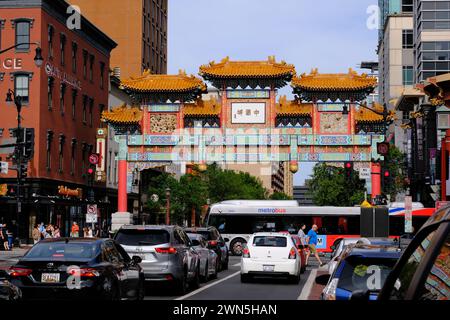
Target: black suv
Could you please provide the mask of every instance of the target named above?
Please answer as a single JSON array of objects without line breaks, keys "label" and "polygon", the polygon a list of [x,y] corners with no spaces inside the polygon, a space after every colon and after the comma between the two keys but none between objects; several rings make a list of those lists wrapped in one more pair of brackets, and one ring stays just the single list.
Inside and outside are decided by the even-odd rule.
[{"label": "black suv", "polygon": [[208,227],[193,227],[183,229],[188,233],[197,233],[202,235],[208,242],[208,247],[216,252],[219,258],[220,264],[220,270],[228,270],[229,255],[228,248],[224,240],[217,229],[212,226]]}]

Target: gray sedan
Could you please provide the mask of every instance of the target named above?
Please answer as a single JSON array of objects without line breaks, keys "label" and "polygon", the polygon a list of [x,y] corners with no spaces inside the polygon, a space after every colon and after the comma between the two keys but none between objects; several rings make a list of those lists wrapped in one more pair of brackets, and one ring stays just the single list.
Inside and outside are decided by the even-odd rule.
[{"label": "gray sedan", "polygon": [[219,265],[219,260],[218,256],[215,251],[208,248],[208,245],[206,240],[201,234],[187,233],[188,237],[189,237],[194,248],[200,256],[200,272],[201,278],[205,283],[210,279],[214,279],[218,277],[217,276]]}]

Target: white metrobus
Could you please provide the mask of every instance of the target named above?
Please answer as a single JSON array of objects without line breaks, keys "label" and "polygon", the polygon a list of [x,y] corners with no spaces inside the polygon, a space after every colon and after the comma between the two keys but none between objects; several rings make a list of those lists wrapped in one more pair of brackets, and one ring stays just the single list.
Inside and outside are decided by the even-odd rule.
[{"label": "white metrobus", "polygon": [[[331,252],[331,247],[338,239],[354,237],[360,237],[360,207],[339,207],[299,206],[297,201],[285,200],[229,200],[211,205],[206,220],[206,224],[217,228],[225,240],[232,254],[240,255],[244,244],[248,241],[250,235],[256,232],[277,232],[286,231],[297,234],[299,226],[304,223],[307,228],[306,233],[313,224],[318,225],[319,229],[318,243],[317,247],[318,251]],[[399,236],[403,234],[404,224],[404,209],[400,205],[389,209],[389,236]],[[413,209],[413,226],[417,231],[435,210],[434,208],[425,208],[419,206]]]}]

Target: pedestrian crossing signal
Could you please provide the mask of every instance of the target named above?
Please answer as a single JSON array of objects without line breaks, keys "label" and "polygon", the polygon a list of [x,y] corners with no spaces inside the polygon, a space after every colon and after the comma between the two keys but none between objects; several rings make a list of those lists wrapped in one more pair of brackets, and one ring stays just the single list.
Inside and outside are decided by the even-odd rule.
[{"label": "pedestrian crossing signal", "polygon": [[0,196],[4,196],[6,195],[8,191],[8,187],[7,184],[0,184]]}]

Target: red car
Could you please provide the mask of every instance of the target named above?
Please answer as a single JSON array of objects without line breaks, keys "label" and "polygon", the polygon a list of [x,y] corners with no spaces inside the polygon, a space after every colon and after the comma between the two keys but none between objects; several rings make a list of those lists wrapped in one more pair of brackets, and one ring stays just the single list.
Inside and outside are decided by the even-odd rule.
[{"label": "red car", "polygon": [[295,235],[291,235],[292,239],[293,239],[296,246],[299,254],[301,258],[301,272],[302,274],[305,272],[306,268],[306,257],[305,248],[301,242],[301,240],[299,236]]}]

